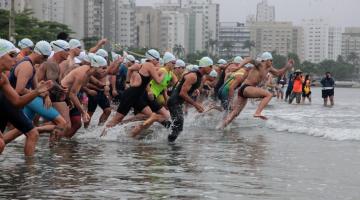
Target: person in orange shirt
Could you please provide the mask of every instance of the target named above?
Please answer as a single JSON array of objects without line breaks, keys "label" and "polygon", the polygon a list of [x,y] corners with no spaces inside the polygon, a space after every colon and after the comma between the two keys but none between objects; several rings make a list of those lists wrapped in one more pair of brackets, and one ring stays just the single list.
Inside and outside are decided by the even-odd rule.
[{"label": "person in orange shirt", "polygon": [[292,104],[293,101],[296,97],[296,103],[299,104],[300,104],[302,95],[303,83],[302,76],[302,72],[300,70],[296,70],[295,72],[295,76],[294,80],[292,93],[290,95],[289,100],[289,104]]}]

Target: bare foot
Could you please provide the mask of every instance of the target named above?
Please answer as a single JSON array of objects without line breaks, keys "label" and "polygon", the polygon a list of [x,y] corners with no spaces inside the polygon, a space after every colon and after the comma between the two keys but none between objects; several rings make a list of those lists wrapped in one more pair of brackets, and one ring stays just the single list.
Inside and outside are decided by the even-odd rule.
[{"label": "bare foot", "polygon": [[263,120],[267,120],[269,119],[265,116],[261,115],[254,115],[254,118],[258,118]]},{"label": "bare foot", "polygon": [[135,138],[144,130],[145,126],[144,124],[137,126],[134,128],[132,130],[130,136],[131,134],[131,137]]}]

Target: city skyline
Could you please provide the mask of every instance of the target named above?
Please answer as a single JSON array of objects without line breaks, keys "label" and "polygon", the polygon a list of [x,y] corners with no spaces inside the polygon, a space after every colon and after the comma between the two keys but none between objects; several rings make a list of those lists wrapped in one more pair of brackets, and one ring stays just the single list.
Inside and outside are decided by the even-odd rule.
[{"label": "city skyline", "polygon": [[[294,22],[295,25],[300,25],[303,19],[322,18],[326,20],[331,25],[344,27],[351,26],[360,26],[360,21],[356,19],[360,19],[360,13],[356,10],[360,5],[360,1],[354,0],[343,0],[340,7],[338,1],[334,0],[304,0],[300,1],[296,0],[268,0],[268,4],[275,6],[276,12],[276,21],[289,21]],[[225,22],[229,21],[238,22],[245,22],[248,15],[256,15],[256,5],[262,0],[247,1],[249,0],[238,0],[235,2],[232,0],[213,0],[214,3],[220,3],[220,21]],[[136,0],[137,6],[147,5],[145,6],[153,6],[157,3],[163,0]],[[239,13],[238,9],[245,7],[247,8]],[[304,10],[306,10],[306,14],[305,16]]]}]

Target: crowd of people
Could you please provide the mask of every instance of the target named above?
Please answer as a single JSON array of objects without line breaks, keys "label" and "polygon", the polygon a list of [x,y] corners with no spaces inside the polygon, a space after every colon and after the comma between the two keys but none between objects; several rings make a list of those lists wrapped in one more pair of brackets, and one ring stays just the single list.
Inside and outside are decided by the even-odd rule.
[{"label": "crowd of people", "polygon": [[[0,85],[0,153],[4,150],[5,146],[23,134],[26,136],[24,150],[25,156],[32,156],[36,148],[36,144],[40,134],[50,133],[49,140],[50,145],[54,145],[63,138],[72,138],[82,126],[88,128],[91,120],[98,120],[98,125],[104,127],[101,136],[105,136],[110,128],[129,122],[138,121],[143,121],[131,130],[130,137],[141,138],[143,131],[156,122],[169,129],[168,142],[174,142],[183,130],[184,122],[184,116],[189,108],[193,107],[200,113],[205,113],[214,108],[225,113],[224,119],[218,128],[225,128],[237,117],[246,105],[249,98],[260,100],[253,117],[266,120],[262,112],[275,94],[280,98],[287,100],[291,103],[295,99],[299,104],[302,96],[302,103],[307,97],[311,102],[311,81],[308,75],[303,78],[301,71],[296,71],[289,76],[287,90],[285,90],[287,72],[294,69],[295,62],[290,58],[283,68],[279,69],[273,66],[271,53],[265,52],[256,58],[243,58],[238,56],[229,62],[221,58],[215,64],[210,57],[203,57],[195,64],[187,64],[182,60],[177,58],[170,52],[165,52],[162,57],[156,49],[149,49],[139,62],[136,57],[125,52],[121,55],[112,52],[108,52],[101,47],[109,41],[102,39],[88,51],[83,50],[81,42],[75,38],[68,41],[60,39],[50,42],[40,41],[35,44],[29,39],[25,38],[18,43],[19,50],[13,43],[0,38],[0,66],[1,70]],[[333,86],[331,76],[321,82],[324,86],[323,97],[329,97],[333,105]],[[103,110],[99,119],[92,119],[98,106]],[[117,105],[117,109],[113,110],[111,105]],[[221,106],[217,106],[217,101],[221,102]]]}]

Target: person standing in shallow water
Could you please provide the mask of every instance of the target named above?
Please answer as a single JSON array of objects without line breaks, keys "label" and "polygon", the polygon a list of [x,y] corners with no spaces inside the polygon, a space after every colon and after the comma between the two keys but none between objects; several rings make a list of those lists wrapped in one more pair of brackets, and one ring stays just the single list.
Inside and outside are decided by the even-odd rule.
[{"label": "person standing in shallow water", "polygon": [[324,106],[326,106],[328,105],[328,101],[330,98],[330,103],[332,107],[334,104],[334,92],[335,82],[333,78],[331,77],[331,73],[326,71],[325,76],[320,82],[323,88],[322,89],[322,97],[324,101]]}]

